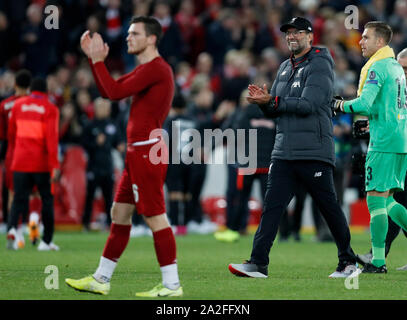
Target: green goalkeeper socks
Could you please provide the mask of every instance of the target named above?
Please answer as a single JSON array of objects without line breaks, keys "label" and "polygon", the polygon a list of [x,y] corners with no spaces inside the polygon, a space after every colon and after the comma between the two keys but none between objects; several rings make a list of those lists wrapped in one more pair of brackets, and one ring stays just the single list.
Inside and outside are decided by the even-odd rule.
[{"label": "green goalkeeper socks", "polygon": [[371,215],[370,226],[371,237],[373,258],[372,259],[372,264],[379,267],[385,264],[385,241],[388,229],[388,222],[387,211],[386,206],[387,198],[383,197],[371,196],[367,195],[367,203],[370,215]]},{"label": "green goalkeeper socks", "polygon": [[394,222],[402,228],[407,231],[407,211],[405,207],[394,200],[393,196],[391,196],[387,198],[387,210],[388,214]]}]

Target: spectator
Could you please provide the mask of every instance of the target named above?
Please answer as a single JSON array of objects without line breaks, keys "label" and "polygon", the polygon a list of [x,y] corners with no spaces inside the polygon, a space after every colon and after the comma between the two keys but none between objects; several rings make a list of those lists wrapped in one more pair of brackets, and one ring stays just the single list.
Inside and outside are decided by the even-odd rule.
[{"label": "spectator", "polygon": [[72,102],[66,102],[61,108],[61,117],[59,127],[59,139],[62,149],[63,153],[66,147],[72,144],[80,144],[83,128],[78,118],[75,106]]},{"label": "spectator", "polygon": [[249,72],[250,66],[250,56],[242,51],[231,50],[227,54],[225,58],[225,62],[223,76],[222,80],[219,100],[226,100],[233,101],[236,105],[239,104],[241,92],[243,92],[247,87],[250,81],[250,76]]},{"label": "spectator", "polygon": [[155,3],[153,10],[153,17],[157,19],[162,27],[163,31],[163,35],[159,45],[158,49],[160,53],[167,62],[175,69],[175,67],[183,58],[185,54],[185,46],[183,38],[180,30],[177,24],[171,15],[171,8],[167,1],[160,0]]},{"label": "spectator", "polygon": [[223,9],[219,14],[216,20],[208,26],[206,41],[207,52],[213,57],[213,61],[215,70],[219,70],[224,62],[224,58],[227,52],[232,49],[236,49],[238,46],[238,41],[240,40],[235,40],[232,35],[232,31],[236,28],[238,28],[238,23],[236,13],[228,9]]},{"label": "spectator", "polygon": [[90,225],[92,214],[94,195],[97,188],[100,187],[102,191],[105,207],[105,213],[107,217],[107,223],[106,228],[110,227],[111,219],[109,214],[113,199],[114,173],[114,169],[112,155],[112,149],[117,148],[121,153],[125,153],[125,146],[123,140],[122,134],[116,124],[110,119],[111,109],[111,101],[101,98],[97,98],[94,103],[95,109],[95,117],[84,129],[82,143],[88,155],[87,176],[87,187],[85,208],[82,218],[83,227],[86,231],[90,231]]},{"label": "spectator", "polygon": [[[45,77],[51,69],[53,67],[58,63],[57,51],[58,41],[58,30],[53,29],[49,30],[45,29],[43,22],[43,18],[42,9],[40,5],[33,3],[27,9],[27,15],[28,21],[23,27],[21,35],[21,42],[24,47],[25,57],[25,67],[31,71],[36,76],[41,76]],[[45,60],[44,57],[48,57]]]},{"label": "spectator", "polygon": [[271,48],[273,47],[280,48],[282,40],[280,37],[279,29],[278,27],[281,21],[281,15],[280,11],[275,9],[276,10],[269,10],[267,13],[267,20],[261,24],[258,31],[257,30],[254,46],[254,53],[259,54],[266,48]]},{"label": "spectator", "polygon": [[[237,202],[234,210],[228,210],[226,225],[228,229],[215,233],[215,238],[220,241],[232,242],[236,241],[240,238],[240,234],[246,234],[246,230],[249,216],[249,201],[251,194],[254,181],[258,180],[260,184],[262,200],[263,202],[266,188],[268,168],[272,149],[274,145],[275,131],[275,124],[273,120],[265,118],[263,114],[256,105],[249,104],[246,99],[249,91],[245,90],[241,94],[239,106],[236,110],[232,125],[236,134],[238,129],[245,129],[245,135],[243,145],[237,145],[236,152],[242,154],[246,155],[251,152],[250,147],[249,137],[251,133],[249,130],[256,129],[257,144],[255,147],[256,163],[256,167],[247,168],[243,163],[237,162],[236,187],[236,194]],[[249,174],[248,169],[255,170]]]},{"label": "spectator", "polygon": [[122,47],[124,42],[123,31],[124,14],[123,10],[121,6],[121,0],[108,0],[104,18],[106,22],[105,34],[106,36],[107,42],[110,48],[110,53],[109,58],[107,62],[111,69],[116,70],[124,71],[124,67],[123,62],[121,58],[122,51]]},{"label": "spectator", "polygon": [[195,12],[194,1],[190,0],[183,0],[180,5],[180,9],[174,18],[179,28],[183,38],[186,47],[184,56],[185,60],[194,65],[200,52],[203,52],[205,49],[205,31],[200,21],[199,17],[195,16]]},{"label": "spectator", "polygon": [[80,121],[84,124],[85,124],[94,118],[94,104],[88,91],[88,90],[84,89],[80,89],[76,94],[75,99],[75,103],[77,107],[78,112]]},{"label": "spectator", "polygon": [[[0,11],[0,43],[2,43],[6,44],[12,43],[9,31],[9,22],[6,15],[5,16],[4,12]],[[5,67],[6,61],[10,58],[11,54],[10,47],[8,46],[4,46],[0,51],[0,71]]]},{"label": "spectator", "polygon": [[[1,193],[2,201],[3,221],[4,225],[8,223],[8,215],[13,197],[13,174],[11,168],[14,145],[8,140],[8,125],[10,113],[17,99],[27,95],[28,94],[31,81],[31,73],[27,70],[22,69],[15,76],[15,91],[13,95],[0,102],[0,141],[1,145],[0,154],[0,160],[4,162],[4,167],[1,173],[2,175],[2,195]],[[22,234],[18,232],[17,235],[19,237],[17,244],[20,248],[24,246],[24,238]],[[23,213],[23,225],[27,222],[28,211]]]}]

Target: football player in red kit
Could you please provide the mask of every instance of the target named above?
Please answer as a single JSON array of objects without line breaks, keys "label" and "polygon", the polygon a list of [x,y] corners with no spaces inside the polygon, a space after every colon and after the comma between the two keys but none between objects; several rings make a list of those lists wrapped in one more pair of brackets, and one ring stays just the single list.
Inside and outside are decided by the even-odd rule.
[{"label": "football player in red kit", "polygon": [[131,227],[131,218],[135,208],[152,231],[155,251],[162,274],[162,282],[149,291],[136,293],[136,296],[145,297],[180,296],[184,293],[179,280],[176,256],[176,242],[167,218],[163,190],[167,167],[166,160],[154,165],[149,156],[150,149],[159,147],[163,154],[159,158],[167,158],[167,150],[163,139],[159,137],[151,138],[150,133],[161,128],[169,112],[174,93],[174,80],[171,68],[160,55],[157,48],[162,32],[162,28],[156,19],[149,17],[133,17],[127,35],[128,53],[137,55],[139,64],[133,71],[115,80],[110,75],[104,63],[110,49],[97,32],[91,36],[87,30],[81,38],[81,48],[88,57],[95,80],[102,96],[116,101],[131,96],[132,101],[127,129],[127,151],[124,170],[116,192],[111,211],[112,221],[110,233],[97,269],[93,275],[78,280],[66,279],[66,284],[78,290],[108,295],[110,288],[110,281],[117,263],[129,240]]},{"label": "football player in red kit", "polygon": [[59,247],[52,242],[54,230],[54,217],[53,196],[51,192],[51,184],[59,177],[58,144],[58,134],[59,112],[57,107],[48,100],[46,81],[40,78],[35,78],[31,84],[31,94],[16,100],[10,115],[8,125],[8,135],[9,141],[13,146],[11,169],[13,173],[13,179],[14,195],[8,225],[7,245],[9,249],[16,249],[15,242],[16,238],[15,234],[19,216],[23,212],[28,212],[29,196],[34,186],[38,188],[42,203],[42,219],[44,226],[44,231],[42,239],[38,247],[39,251],[59,250]]},{"label": "football player in red kit", "polygon": [[[15,93],[11,96],[3,100],[0,104],[0,141],[3,141],[1,152],[1,160],[4,156],[4,169],[2,173],[3,177],[2,182],[2,192],[3,214],[3,222],[7,225],[8,219],[8,214],[12,199],[13,181],[13,177],[11,169],[11,160],[13,146],[9,142],[7,136],[9,115],[16,100],[28,94],[31,81],[31,74],[28,70],[22,69],[15,74]],[[18,243],[19,248],[24,246],[24,239],[22,235],[19,235],[20,239]],[[22,214],[28,214],[28,211]],[[24,220],[28,220],[26,216]]]}]

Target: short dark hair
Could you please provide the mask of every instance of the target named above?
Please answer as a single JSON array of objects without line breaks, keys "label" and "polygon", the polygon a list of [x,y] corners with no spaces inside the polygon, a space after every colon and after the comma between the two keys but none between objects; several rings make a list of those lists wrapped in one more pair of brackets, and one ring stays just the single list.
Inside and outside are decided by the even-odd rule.
[{"label": "short dark hair", "polygon": [[131,24],[136,23],[143,23],[144,25],[145,31],[147,36],[154,35],[156,36],[156,46],[158,46],[162,36],[162,28],[158,20],[152,17],[144,16],[134,16],[131,20]]},{"label": "short dark hair", "polygon": [[390,26],[386,23],[382,21],[371,21],[367,23],[366,23],[364,27],[365,29],[369,28],[373,28],[375,32],[376,37],[378,37],[383,38],[386,44],[390,43],[391,40],[393,35],[393,32]]},{"label": "short dark hair", "polygon": [[17,87],[24,89],[28,89],[30,86],[32,78],[31,73],[29,70],[23,69],[17,72],[15,76],[15,83]]},{"label": "short dark hair", "polygon": [[32,80],[30,88],[31,91],[38,91],[40,92],[47,93],[47,83],[43,78],[37,77]]}]

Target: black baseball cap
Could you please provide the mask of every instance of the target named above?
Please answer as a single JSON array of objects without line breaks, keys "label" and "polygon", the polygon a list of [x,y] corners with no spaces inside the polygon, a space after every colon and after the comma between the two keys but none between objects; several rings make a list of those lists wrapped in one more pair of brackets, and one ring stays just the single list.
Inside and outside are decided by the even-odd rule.
[{"label": "black baseball cap", "polygon": [[295,28],[298,30],[304,30],[309,32],[313,32],[313,28],[311,22],[308,20],[304,18],[300,17],[294,17],[288,22],[284,24],[280,27],[280,31],[285,32],[290,28]]}]

